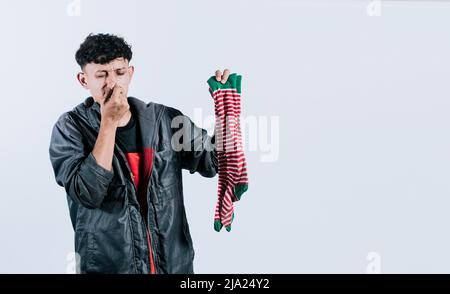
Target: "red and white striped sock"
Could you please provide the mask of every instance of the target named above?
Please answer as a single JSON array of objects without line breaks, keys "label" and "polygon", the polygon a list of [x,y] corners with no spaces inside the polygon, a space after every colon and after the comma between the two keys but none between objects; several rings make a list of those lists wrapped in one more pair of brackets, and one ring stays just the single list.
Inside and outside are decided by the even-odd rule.
[{"label": "red and white striped sock", "polygon": [[247,169],[245,157],[243,150],[242,137],[240,126],[241,102],[241,75],[231,74],[225,84],[216,81],[215,77],[211,77],[208,81],[210,92],[214,100],[215,106],[216,123],[215,127],[216,133],[216,147],[218,163],[218,172],[219,176],[218,195],[214,220],[214,229],[219,232],[224,225],[227,231],[231,231],[231,224],[234,218],[234,211],[233,202],[240,200],[241,196],[248,188],[248,182]]}]

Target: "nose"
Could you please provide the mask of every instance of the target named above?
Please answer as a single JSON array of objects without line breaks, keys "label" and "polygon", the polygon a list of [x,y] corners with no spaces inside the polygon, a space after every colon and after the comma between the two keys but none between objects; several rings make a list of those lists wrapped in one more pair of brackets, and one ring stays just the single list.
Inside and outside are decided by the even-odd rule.
[{"label": "nose", "polygon": [[108,88],[113,88],[116,84],[117,83],[117,79],[115,78],[108,78],[106,81],[106,86],[107,84]]},{"label": "nose", "polygon": [[112,88],[116,85],[117,81],[117,79],[114,74],[110,74],[112,75],[108,75],[106,82],[108,88]]}]

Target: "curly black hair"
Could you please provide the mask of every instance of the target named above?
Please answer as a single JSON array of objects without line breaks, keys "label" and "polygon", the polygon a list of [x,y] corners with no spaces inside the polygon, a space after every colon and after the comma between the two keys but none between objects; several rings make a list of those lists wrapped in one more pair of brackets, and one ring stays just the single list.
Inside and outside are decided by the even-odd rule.
[{"label": "curly black hair", "polygon": [[77,51],[75,55],[75,59],[82,69],[83,69],[86,64],[93,62],[99,64],[106,64],[115,59],[122,57],[127,60],[130,61],[132,57],[132,52],[131,48],[122,37],[110,34],[94,34],[90,33],[86,38]]}]

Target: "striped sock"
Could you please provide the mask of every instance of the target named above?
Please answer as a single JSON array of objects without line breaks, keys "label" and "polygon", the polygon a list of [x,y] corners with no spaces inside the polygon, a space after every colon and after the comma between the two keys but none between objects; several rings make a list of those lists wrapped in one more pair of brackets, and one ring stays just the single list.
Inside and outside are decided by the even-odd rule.
[{"label": "striped sock", "polygon": [[215,213],[214,222],[214,229],[219,232],[224,225],[227,231],[231,231],[231,224],[234,218],[234,211],[233,202],[240,200],[242,195],[248,188],[248,180],[246,162],[243,150],[242,138],[240,126],[241,103],[241,75],[231,74],[225,84],[217,81],[214,76],[208,80],[209,90],[214,100],[216,120],[216,145],[218,164],[219,181],[218,190],[218,196]]}]

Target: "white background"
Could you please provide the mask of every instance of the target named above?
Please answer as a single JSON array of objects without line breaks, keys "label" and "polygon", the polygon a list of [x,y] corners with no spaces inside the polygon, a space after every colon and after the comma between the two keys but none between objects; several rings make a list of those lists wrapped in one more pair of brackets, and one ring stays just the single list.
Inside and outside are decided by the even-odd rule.
[{"label": "white background", "polygon": [[64,189],[56,185],[48,154],[51,129],[59,115],[80,103],[89,95],[76,81],[75,76],[79,70],[73,55],[89,32],[106,32],[121,35],[133,46],[135,75],[129,94],[147,102],[152,101],[175,107],[192,117],[195,108],[201,108],[204,116],[212,115],[214,108],[205,83],[215,70],[227,67],[243,76],[243,117],[280,117],[279,142],[278,160],[271,162],[261,162],[262,149],[246,151],[251,186],[236,207],[236,214],[231,233],[213,231],[213,217],[216,199],[217,180],[184,173],[185,201],[196,253],[195,272],[203,273],[450,273],[449,209],[450,205],[450,3],[443,1],[382,1],[381,16],[368,16],[366,9],[370,1],[326,0],[142,1],[81,0],[80,16],[71,16],[67,9],[72,1],[1,0],[0,4],[1,56],[0,121],[2,128],[0,150],[0,273],[65,273],[70,263],[66,258],[73,250],[73,238]]}]

